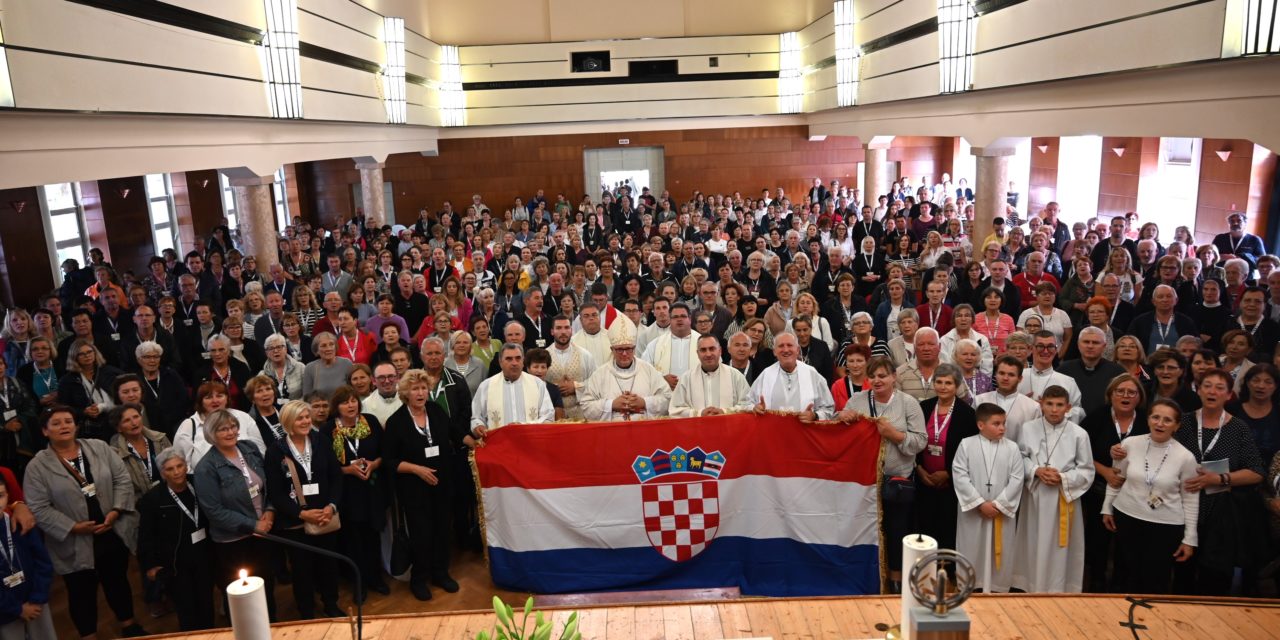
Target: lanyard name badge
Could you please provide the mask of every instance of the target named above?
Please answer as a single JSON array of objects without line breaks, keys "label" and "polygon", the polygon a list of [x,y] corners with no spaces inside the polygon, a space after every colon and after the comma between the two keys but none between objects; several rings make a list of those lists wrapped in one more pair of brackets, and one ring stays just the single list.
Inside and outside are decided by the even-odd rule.
[{"label": "lanyard name badge", "polygon": [[428,442],[428,446],[424,448],[424,456],[429,459],[440,455],[440,447],[434,444],[434,440],[430,431],[429,419],[424,420],[424,424],[420,427],[411,414],[414,426],[420,434],[426,437]]},{"label": "lanyard name badge", "polygon": [[0,534],[4,539],[4,544],[0,546],[0,553],[2,553],[9,572],[3,579],[4,587],[13,588],[21,585],[25,580],[24,573],[20,565],[20,561],[16,553],[14,538],[16,534],[12,532],[10,525],[10,518],[9,514],[4,514],[4,530]]},{"label": "lanyard name badge", "polygon": [[[206,539],[207,533],[205,529],[199,526],[199,510],[198,501],[194,502],[193,507],[194,510],[188,510],[185,504],[181,501],[176,493],[170,487],[168,491],[174,501],[186,517],[191,520],[196,529],[191,534],[191,540],[192,544],[197,544]],[[194,490],[189,485],[188,489],[195,498]]]},{"label": "lanyard name badge", "polygon": [[237,450],[237,457],[236,464],[245,480],[250,499],[256,499],[260,493],[260,488],[257,483],[253,482],[247,466],[247,462],[242,455]]},{"label": "lanyard name badge", "polygon": [[136,450],[132,444],[126,443],[127,448],[132,456],[141,462],[147,477],[150,481],[150,486],[154,486],[158,484],[158,480],[155,476],[155,467],[151,444],[149,440],[144,440],[144,447],[145,451],[141,454]]},{"label": "lanyard name badge", "polygon": [[0,393],[0,399],[3,403],[3,422],[7,423],[17,418],[17,410],[10,408],[10,390],[7,381],[0,381],[0,389],[3,393]]},{"label": "lanyard name badge", "polygon": [[931,432],[927,432],[927,455],[940,456],[944,455],[942,440],[943,435],[947,430],[955,409],[954,401],[951,409],[945,416],[941,422],[939,421],[938,409],[936,405],[933,412],[933,420],[934,430]]},{"label": "lanyard name badge", "polygon": [[84,461],[83,450],[81,450],[73,464],[69,461],[58,456],[60,460],[76,482],[80,485],[81,492],[87,497],[96,497],[96,491],[95,483],[89,482],[81,470],[84,469]]},{"label": "lanyard name badge", "polygon": [[[312,480],[312,458],[313,460],[310,438],[308,438],[302,451],[299,451],[291,439],[287,439],[288,446],[294,458],[305,472],[308,480]],[[302,484],[303,496],[313,496],[319,494],[319,486],[317,482],[309,482],[311,483]]]}]

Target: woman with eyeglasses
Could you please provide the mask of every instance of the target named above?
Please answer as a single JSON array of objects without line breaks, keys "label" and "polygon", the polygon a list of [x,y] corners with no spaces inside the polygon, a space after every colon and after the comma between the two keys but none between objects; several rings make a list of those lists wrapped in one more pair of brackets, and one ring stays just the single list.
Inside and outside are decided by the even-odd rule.
[{"label": "woman with eyeglasses", "polygon": [[57,361],[56,344],[50,339],[38,336],[30,342],[31,360],[17,371],[15,376],[34,397],[42,408],[57,403],[59,379],[65,374],[63,365]]},{"label": "woman with eyeglasses", "polygon": [[111,396],[112,382],[124,372],[107,364],[103,356],[92,342],[78,338],[70,346],[67,364],[67,372],[58,383],[58,402],[69,407],[84,421],[83,434],[106,442],[112,433],[106,423],[106,413],[115,406]]},{"label": "woman with eyeglasses", "polygon": [[1114,378],[1104,391],[1105,407],[1094,411],[1084,419],[1081,425],[1088,433],[1095,471],[1094,482],[1081,500],[1086,526],[1086,591],[1108,592],[1111,586],[1124,583],[1130,577],[1117,575],[1111,580],[1107,580],[1107,569],[1115,554],[1125,554],[1125,549],[1112,549],[1114,535],[1104,525],[1100,516],[1108,486],[1120,487],[1125,480],[1114,467],[1111,453],[1112,447],[1118,445],[1126,438],[1147,433],[1146,392],[1140,381],[1132,375],[1125,373]]},{"label": "woman with eyeglasses", "polygon": [[172,439],[174,447],[182,447],[194,471],[212,445],[202,437],[202,428],[209,416],[218,411],[225,411],[237,419],[240,427],[240,438],[251,442],[261,451],[265,451],[265,443],[255,427],[254,419],[242,411],[227,408],[228,395],[225,385],[217,381],[202,383],[197,389],[195,396],[196,412],[180,424]]},{"label": "woman with eyeglasses", "polygon": [[269,619],[276,620],[273,549],[267,541],[254,537],[253,533],[271,533],[277,515],[268,495],[267,477],[262,450],[244,438],[243,430],[253,430],[252,422],[246,427],[237,416],[224,409],[217,409],[208,413],[200,426],[200,438],[208,452],[195,465],[194,481],[200,510],[207,515],[209,522],[208,535],[213,542],[218,565],[215,574],[215,584],[222,585],[238,579],[239,570],[264,579]]},{"label": "woman with eyeglasses", "polygon": [[302,394],[304,365],[290,355],[288,340],[283,334],[273,334],[264,341],[265,351],[267,359],[260,373],[269,378],[275,387],[275,394],[279,399],[292,400],[302,399]]}]

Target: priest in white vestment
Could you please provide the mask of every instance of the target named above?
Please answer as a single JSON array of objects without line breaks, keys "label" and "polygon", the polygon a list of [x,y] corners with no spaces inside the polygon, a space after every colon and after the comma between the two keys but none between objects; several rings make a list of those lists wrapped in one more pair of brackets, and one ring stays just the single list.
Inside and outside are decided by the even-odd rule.
[{"label": "priest in white vestment", "polygon": [[831,420],[835,413],[834,400],[830,390],[821,374],[811,366],[799,361],[799,344],[794,334],[784,332],[774,337],[774,355],[778,361],[761,371],[751,388],[751,398],[755,407],[763,410],[784,411],[799,413],[802,420]]},{"label": "priest in white vestment", "polygon": [[570,342],[574,345],[582,348],[591,354],[596,367],[609,363],[612,359],[609,336],[601,324],[601,313],[599,308],[592,303],[584,303],[579,312],[578,320],[581,324],[581,330],[575,329]]},{"label": "priest in white vestment", "polygon": [[682,375],[698,366],[697,342],[699,334],[691,330],[691,315],[688,306],[683,303],[677,303],[671,307],[669,330],[658,335],[648,346],[641,357],[645,361],[651,364],[662,373],[669,385],[673,390]]},{"label": "priest in white vestment", "polygon": [[515,423],[525,424],[552,422],[555,418],[555,411],[544,381],[523,371],[523,347],[515,343],[505,343],[497,355],[500,362],[501,372],[481,382],[472,401],[472,415],[471,426],[473,433],[483,437],[487,432]]},{"label": "priest in white vestment", "polygon": [[552,321],[552,332],[553,342],[548,351],[551,357],[551,363],[545,379],[558,387],[561,393],[566,417],[573,420],[582,419],[582,411],[579,401],[579,393],[585,385],[587,379],[596,369],[594,357],[586,350],[571,343],[573,335],[571,322],[566,316],[556,316]]},{"label": "priest in white vestment", "polygon": [[638,329],[637,346],[637,351],[644,354],[649,344],[659,336],[670,331],[670,301],[662,297],[656,297],[652,304],[652,313],[654,322]]},{"label": "priest in white vestment", "polygon": [[672,394],[669,414],[673,417],[697,417],[752,410],[750,388],[744,376],[737,370],[721,362],[721,352],[718,339],[711,335],[702,335],[697,340],[699,365],[681,376]]},{"label": "priest in white vestment", "polygon": [[611,347],[612,359],[600,365],[588,379],[580,398],[584,418],[590,421],[613,421],[666,416],[672,390],[659,371],[648,363],[637,358],[635,353],[636,331],[634,323],[625,316],[619,316],[608,330]]},{"label": "priest in white vestment", "polygon": [[1023,459],[1025,488],[1019,513],[1013,586],[1031,593],[1078,593],[1082,591],[1085,550],[1085,531],[1080,499],[1092,484],[1095,472],[1088,433],[1068,418],[1068,391],[1053,384],[1044,393],[1041,403],[1043,417],[1023,425],[1018,443]]},{"label": "priest in white vestment", "polygon": [[984,403],[994,403],[1006,412],[1005,429],[1005,439],[1017,443],[1022,425],[1041,417],[1040,404],[1018,390],[1023,374],[1023,365],[1016,356],[1004,355],[997,359],[993,373],[994,390],[975,396],[974,408]]},{"label": "priest in white vestment", "polygon": [[1016,517],[1022,494],[1024,474],[1023,461],[1017,444],[1005,436],[1005,414],[992,403],[979,404],[976,412],[979,434],[965,438],[960,444],[953,461],[952,482],[958,500],[956,549],[972,562],[976,569],[980,585],[984,593],[1008,592],[1012,584],[1016,530]]}]

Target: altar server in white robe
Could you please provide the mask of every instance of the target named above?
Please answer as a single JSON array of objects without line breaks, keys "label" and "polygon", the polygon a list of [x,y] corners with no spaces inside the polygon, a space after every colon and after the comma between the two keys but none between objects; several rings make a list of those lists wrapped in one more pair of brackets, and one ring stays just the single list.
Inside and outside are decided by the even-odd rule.
[{"label": "altar server in white robe", "polygon": [[1041,417],[1040,407],[1039,403],[1018,390],[1022,380],[1024,364],[1015,356],[1006,355],[997,358],[993,375],[994,390],[978,395],[975,399],[975,407],[986,402],[995,404],[1005,411],[1005,438],[1017,444],[1022,425]]},{"label": "altar server in white robe", "polygon": [[953,460],[952,481],[958,500],[956,549],[976,566],[983,593],[999,593],[1008,591],[1012,583],[1016,529],[1016,517],[1023,490],[1024,471],[1022,457],[1017,444],[1005,437],[1005,412],[995,403],[980,403],[975,411],[979,434],[963,439]]},{"label": "altar server in white robe", "polygon": [[1077,425],[1084,420],[1085,414],[1081,400],[1081,393],[1074,379],[1054,369],[1054,359],[1058,352],[1058,340],[1052,332],[1043,329],[1035,334],[1033,343],[1032,366],[1026,368],[1018,389],[1021,394],[1029,394],[1031,399],[1039,402],[1047,388],[1051,386],[1060,386],[1069,393],[1070,408],[1066,417]]},{"label": "altar server in white robe", "polygon": [[561,392],[566,416],[570,419],[582,419],[582,410],[579,403],[579,393],[588,378],[596,369],[594,357],[588,351],[571,343],[573,335],[571,322],[565,315],[558,315],[552,319],[552,329],[553,343],[548,350],[551,357],[551,363],[546,376],[546,380],[557,386]]},{"label": "altar server in white robe", "polygon": [[685,303],[671,304],[669,330],[658,335],[650,342],[641,357],[645,361],[651,364],[662,373],[670,388],[674,389],[681,375],[698,367],[697,341],[700,335],[691,329],[691,312]]},{"label": "altar server in white robe", "polygon": [[1081,592],[1084,566],[1085,534],[1079,500],[1089,488],[1095,475],[1089,439],[1086,430],[1066,418],[1069,408],[1069,396],[1067,390],[1057,385],[1052,385],[1042,393],[1041,404],[1042,418],[1023,425],[1018,443],[1023,459],[1025,488],[1018,520],[1013,586],[1028,592]]},{"label": "altar server in white robe", "polygon": [[489,431],[514,423],[525,424],[551,422],[555,417],[555,411],[544,381],[523,371],[523,348],[521,344],[508,342],[503,345],[498,355],[501,372],[481,382],[472,401],[472,432],[482,437]]},{"label": "altar server in white robe", "polygon": [[721,351],[718,338],[711,335],[701,335],[697,341],[699,365],[682,375],[672,394],[670,405],[670,417],[692,417],[716,415],[727,413],[748,411],[752,409],[749,386],[744,376],[737,370],[721,363]]},{"label": "altar server in white robe", "polygon": [[613,361],[603,364],[591,375],[581,393],[580,401],[585,419],[592,421],[613,421],[666,416],[672,390],[659,371],[650,364],[637,358],[635,353],[636,331],[634,323],[625,316],[618,316],[608,330]]},{"label": "altar server in white robe", "polygon": [[800,350],[798,340],[794,334],[784,332],[774,337],[774,354],[777,361],[762,371],[751,387],[751,397],[757,411],[762,412],[768,410],[794,412],[799,414],[802,421],[831,420],[835,413],[834,400],[830,390],[821,374],[811,366],[798,360]]}]

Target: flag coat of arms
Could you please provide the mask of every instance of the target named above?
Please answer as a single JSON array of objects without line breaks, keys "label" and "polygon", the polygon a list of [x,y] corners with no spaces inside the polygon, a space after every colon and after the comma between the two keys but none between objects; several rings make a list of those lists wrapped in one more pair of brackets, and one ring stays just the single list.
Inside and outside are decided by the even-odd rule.
[{"label": "flag coat of arms", "polygon": [[738,587],[746,595],[796,596],[879,593],[880,580],[877,484],[880,438],[873,423],[804,425],[791,416],[741,414],[706,418],[582,424],[516,425],[492,433],[475,457],[490,567],[495,583],[505,588],[544,594],[608,590]]}]

